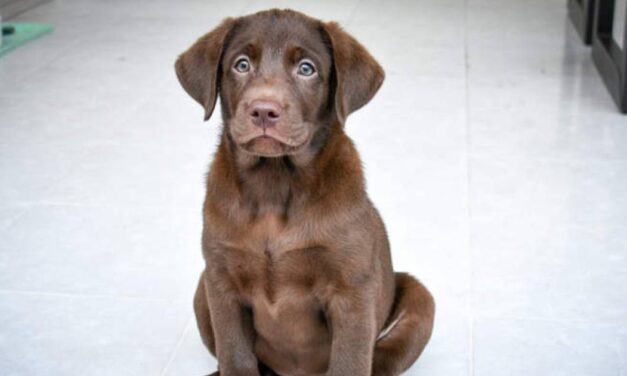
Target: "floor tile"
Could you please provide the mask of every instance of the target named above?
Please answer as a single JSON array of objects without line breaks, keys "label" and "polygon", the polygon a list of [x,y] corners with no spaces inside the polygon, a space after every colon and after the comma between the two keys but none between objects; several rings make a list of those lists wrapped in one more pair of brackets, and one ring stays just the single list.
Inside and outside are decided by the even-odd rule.
[{"label": "floor tile", "polygon": [[291,9],[305,13],[313,17],[327,21],[332,20],[347,22],[354,11],[359,1],[354,0],[344,1],[323,0],[314,2],[308,2],[284,0],[254,0],[244,10],[243,14],[248,14],[272,8],[285,9]]},{"label": "floor tile", "polygon": [[[627,258],[623,251],[627,248],[627,238],[621,226],[594,223],[580,224],[560,224],[499,219],[495,221],[476,221],[471,225],[472,233],[474,288],[473,300],[476,313],[493,317],[524,317],[559,320],[563,319],[582,320],[614,320],[627,317],[627,308],[624,303],[624,298],[627,294]],[[498,223],[499,231],[494,231]]]},{"label": "floor tile", "polygon": [[488,159],[473,158],[472,162],[471,205],[471,245],[473,261],[475,308],[480,312],[493,316],[544,318],[549,319],[585,319],[602,318],[613,319],[627,315],[624,303],[627,263],[624,252],[627,247],[627,239],[622,231],[627,205],[622,193],[625,182],[623,162],[573,162],[532,160],[516,158]]},{"label": "floor tile", "polygon": [[375,44],[382,44],[390,46],[399,46],[396,50],[397,54],[406,48],[410,51],[414,46],[427,47],[441,47],[446,46],[449,50],[464,49],[464,2],[459,0],[435,1],[431,0],[423,1],[402,1],[386,2],[382,0],[368,0],[360,4],[347,25],[349,30],[353,28],[360,30],[359,36],[360,40]]},{"label": "floor tile", "polygon": [[55,31],[0,58],[0,336],[0,368],[6,375],[145,374],[179,375],[208,374],[217,364],[201,343],[192,313],[191,300],[202,265],[200,239],[204,176],[222,130],[218,109],[208,122],[202,122],[203,109],[181,89],[172,66],[177,56],[224,18],[275,7],[296,9],[326,20],[337,20],[374,55],[386,71],[386,81],[372,102],[348,118],[346,129],[362,156],[369,192],[387,225],[395,268],[416,275],[437,299],[436,325],[430,345],[406,375],[625,375],[627,267],[625,225],[627,221],[627,122],[615,107],[585,47],[569,21],[564,0],[383,0],[339,1],[236,0],[228,1],[113,0],[108,2],[69,0],[48,2],[17,17],[13,21],[50,23]]},{"label": "floor tile", "polygon": [[[13,97],[1,99],[3,111],[3,123],[0,129],[0,144],[11,144],[6,147],[20,147],[24,148],[45,147],[40,145],[52,145],[59,150],[67,152],[68,147],[83,148],[97,144],[111,144],[130,143],[118,134],[120,128],[128,129],[130,125],[124,120],[141,105],[137,103],[129,103],[127,98],[113,98],[104,104],[98,100],[86,100],[80,101],[76,98],[34,97]],[[70,107],[73,111],[66,111]]]},{"label": "floor tile", "polygon": [[202,342],[196,324],[195,319],[191,318],[186,331],[179,348],[171,362],[164,371],[164,376],[193,375],[206,375],[214,372],[217,368],[217,362]]},{"label": "floor tile", "polygon": [[[429,375],[458,375],[463,376],[472,374],[470,365],[471,357],[470,326],[470,321],[468,317],[464,315],[464,311],[455,309],[454,306],[448,307],[441,299],[436,307],[436,315],[433,333],[429,343],[421,356],[418,360],[404,375],[412,376]],[[455,357],[450,355],[455,353]]]},{"label": "floor tile", "polygon": [[564,43],[563,36],[564,31],[570,21],[566,16],[566,6],[561,2],[549,1],[541,3],[532,1],[522,2],[475,1],[469,0],[466,16],[468,45],[496,48],[502,51],[517,50],[529,50],[536,51],[551,50]]},{"label": "floor tile", "polygon": [[[530,113],[527,109],[509,107],[474,109],[471,115],[471,128],[470,149],[474,155],[485,157],[523,157],[546,158],[562,160],[597,161],[608,160],[606,161],[627,160],[627,152],[623,146],[627,138],[627,129],[623,115],[613,112],[595,113],[576,110],[572,111],[564,109],[558,110],[551,106],[537,106],[538,110]],[[537,103],[522,102],[521,105],[527,108],[535,106]],[[493,90],[489,89],[485,92],[500,93],[501,89]],[[579,102],[586,102],[587,98],[582,98]],[[512,97],[512,103],[517,100]],[[504,122],[504,115],[508,120]]]},{"label": "floor tile", "polygon": [[41,199],[45,202],[75,203],[94,204],[176,206],[200,210],[204,197],[204,176],[208,167],[211,152],[205,149],[192,150],[180,145],[138,145],[134,146],[120,145],[102,145],[77,152],[74,157],[82,162],[77,165]]},{"label": "floor tile", "polygon": [[533,222],[556,225],[572,223],[623,224],[627,219],[627,194],[624,188],[627,183],[627,164],[623,161],[572,161],[514,158],[471,158],[471,208],[474,218],[489,218],[501,220],[522,219],[526,222]]},{"label": "floor tile", "polygon": [[102,375],[118,375],[159,374],[166,364],[169,355],[174,349],[188,318],[187,312],[178,305],[165,301],[99,298],[82,298],[67,296],[4,293],[0,294],[0,320],[2,327],[0,334],[0,362],[4,375],[74,375],[79,374]]},{"label": "floor tile", "polygon": [[486,319],[475,322],[476,351],[475,356],[475,376],[505,375],[518,376],[529,375],[576,376],[599,375],[622,375],[626,372],[624,357],[627,346],[627,334],[625,321],[613,322],[575,322],[497,319]]},{"label": "floor tile", "polygon": [[469,78],[472,82],[485,83],[507,82],[507,80],[526,79],[540,80],[548,78],[559,78],[565,81],[569,80],[579,84],[581,78],[596,77],[597,73],[594,64],[590,58],[590,50],[578,40],[577,32],[568,25],[561,34],[561,44],[556,48],[546,50],[528,49],[520,49],[505,50],[469,43],[468,50],[468,70]]},{"label": "floor tile", "polygon": [[29,208],[28,206],[14,205],[5,204],[0,206],[0,233],[12,225],[16,220],[18,218],[26,212]]},{"label": "floor tile", "polygon": [[4,182],[0,186],[0,204],[9,205],[40,200],[55,184],[59,183],[70,170],[75,162],[68,150],[55,145],[27,144],[3,144],[0,140],[0,181]]},{"label": "floor tile", "polygon": [[0,233],[0,290],[30,291],[56,293],[66,293],[173,299],[190,304],[200,272],[204,265],[200,247],[201,225],[200,210],[188,210],[148,207],[113,207],[66,205],[38,205],[32,207],[13,222],[11,226]]}]

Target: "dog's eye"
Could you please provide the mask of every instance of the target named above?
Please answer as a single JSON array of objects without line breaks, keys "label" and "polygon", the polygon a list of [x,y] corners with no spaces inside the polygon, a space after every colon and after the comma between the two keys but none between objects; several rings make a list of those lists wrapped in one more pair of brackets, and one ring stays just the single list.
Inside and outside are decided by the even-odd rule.
[{"label": "dog's eye", "polygon": [[304,61],[299,64],[298,69],[298,74],[304,76],[312,76],[316,71],[312,63],[311,63],[307,61]]},{"label": "dog's eye", "polygon": [[247,58],[241,57],[243,58],[238,59],[235,64],[234,67],[235,70],[240,73],[245,73],[249,71],[250,69],[250,63]]}]

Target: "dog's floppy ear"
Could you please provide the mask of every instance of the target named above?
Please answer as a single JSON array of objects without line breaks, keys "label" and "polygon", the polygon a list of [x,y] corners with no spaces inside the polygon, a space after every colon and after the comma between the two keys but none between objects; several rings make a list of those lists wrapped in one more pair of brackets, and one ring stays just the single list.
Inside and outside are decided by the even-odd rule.
[{"label": "dog's floppy ear", "polygon": [[364,47],[345,31],[335,22],[323,23],[323,28],[331,43],[335,73],[337,82],[335,94],[335,106],[339,121],[343,123],[350,114],[368,103],[378,90],[383,82],[385,75],[383,69]]},{"label": "dog's floppy ear", "polygon": [[215,106],[219,89],[220,62],[225,40],[229,32],[235,23],[235,19],[231,18],[227,18],[216,28],[196,41],[190,48],[179,56],[175,64],[175,68],[177,76],[182,86],[190,96],[203,106],[205,110],[205,114],[204,121],[210,118]]}]

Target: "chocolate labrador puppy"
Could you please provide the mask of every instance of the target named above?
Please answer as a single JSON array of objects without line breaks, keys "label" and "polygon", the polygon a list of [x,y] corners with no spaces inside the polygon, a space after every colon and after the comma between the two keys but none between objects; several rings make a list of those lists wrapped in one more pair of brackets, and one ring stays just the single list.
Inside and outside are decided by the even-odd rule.
[{"label": "chocolate labrador puppy", "polygon": [[228,18],[177,58],[176,72],[185,91],[205,108],[205,119],[210,118],[219,95],[224,126],[220,142],[207,179],[202,246],[206,265],[195,295],[194,306],[201,338],[220,364],[216,375],[329,375],[340,376],[400,374],[416,360],[430,339],[434,317],[434,301],[425,287],[408,274],[393,272],[387,235],[382,220],[367,195],[359,155],[343,128],[348,115],[366,104],[381,86],[385,73],[368,51],[335,23],[325,23],[290,10],[270,10],[239,18]]}]

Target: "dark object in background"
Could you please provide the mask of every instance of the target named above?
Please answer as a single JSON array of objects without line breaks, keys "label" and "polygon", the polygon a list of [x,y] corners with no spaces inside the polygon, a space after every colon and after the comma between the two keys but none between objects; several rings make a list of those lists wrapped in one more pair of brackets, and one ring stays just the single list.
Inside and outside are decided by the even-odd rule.
[{"label": "dark object in background", "polygon": [[[627,113],[627,48],[627,22],[624,21],[627,17],[627,10],[623,7],[615,5],[622,0],[596,0],[593,29],[592,34],[592,56],[595,64],[606,86],[610,92],[621,112]],[[624,1],[619,4],[624,6]]]},{"label": "dark object in background", "polygon": [[568,0],[568,9],[570,18],[577,31],[586,45],[590,45],[592,40],[592,34],[593,18],[595,6],[595,0]]},{"label": "dark object in background", "polygon": [[2,29],[2,34],[3,36],[8,35],[15,33],[15,27],[11,25],[7,25],[9,26],[3,26]]}]

